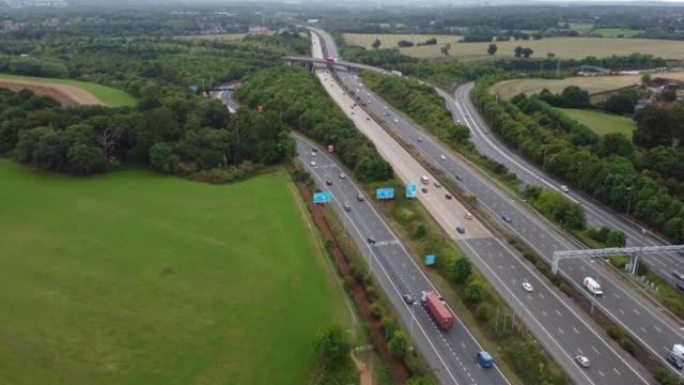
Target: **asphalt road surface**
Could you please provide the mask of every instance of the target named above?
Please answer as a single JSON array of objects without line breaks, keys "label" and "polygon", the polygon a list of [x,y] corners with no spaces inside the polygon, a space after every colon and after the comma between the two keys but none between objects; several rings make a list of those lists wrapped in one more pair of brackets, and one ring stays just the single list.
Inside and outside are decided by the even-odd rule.
[{"label": "asphalt road surface", "polygon": [[[349,177],[340,178],[345,171],[324,152],[302,137],[294,135],[297,145],[298,159],[312,175],[318,189],[332,193],[333,201],[329,204],[364,255],[374,275],[379,282],[422,355],[430,364],[432,370],[443,384],[477,385],[492,384],[510,384],[498,369],[483,369],[475,361],[475,356],[482,348],[457,317],[451,330],[447,332],[441,331],[423,306],[419,304],[422,292],[435,291],[435,289],[370,202],[369,197],[364,194]],[[401,297],[407,293],[416,301],[410,305]],[[369,237],[374,240],[374,245],[368,242]],[[349,210],[345,210],[344,206],[348,204]],[[359,195],[363,196],[363,200],[358,199]]]},{"label": "asphalt road surface", "polygon": [[[469,95],[474,86],[472,82],[460,86],[455,92],[453,97],[445,93],[441,93],[456,120],[468,125],[471,130],[472,140],[479,152],[486,155],[504,165],[526,183],[557,191],[560,191],[561,182],[543,171],[533,164],[506,147],[504,143],[492,132],[470,100]],[[569,198],[583,206],[589,226],[598,227],[604,226],[623,231],[626,236],[627,246],[651,246],[668,245],[668,243],[637,225],[620,215],[581,193],[576,191],[570,190],[567,194]],[[671,272],[675,271],[684,272],[684,260],[676,253],[662,253],[644,257],[650,264],[651,269],[674,286],[678,281]],[[624,193],[629,194],[629,190]]]},{"label": "asphalt road surface", "polygon": [[[557,230],[524,203],[518,199],[508,195],[479,172],[436,140],[419,129],[368,90],[363,89],[361,93],[370,111],[381,118],[386,127],[405,142],[409,143],[467,192],[477,197],[479,205],[487,210],[492,217],[500,219],[501,225],[522,239],[550,263],[554,251],[578,249],[582,247]],[[618,323],[665,364],[669,366],[665,360],[665,353],[676,343],[681,343],[684,339],[678,323],[661,308],[655,306],[623,282],[606,266],[602,266],[601,260],[590,259],[573,259],[560,262],[560,273],[588,297],[594,300],[596,306]],[[585,277],[592,277],[601,284],[605,295],[600,298],[594,298],[583,288],[582,283]],[[340,76],[349,89],[362,89],[363,85],[353,74],[347,73]],[[510,218],[510,223],[501,220],[503,214]]]},{"label": "asphalt road surface", "polygon": [[[467,255],[524,322],[531,331],[577,384],[645,384],[650,380],[644,377],[643,367],[609,341],[592,321],[573,309],[574,305],[563,297],[522,260],[505,244],[493,236],[476,218],[465,219],[466,211],[458,201],[446,198],[444,188],[437,188],[433,186],[434,177],[422,166],[361,108],[351,108],[355,102],[336,82],[329,74],[318,72],[322,83],[328,92],[362,133],[373,141],[381,155],[392,164],[398,177],[406,183],[418,183],[422,176],[426,176],[430,182],[427,193],[419,193],[418,198],[447,233]],[[381,103],[369,92],[363,92],[363,98],[375,115],[384,116],[397,127],[406,126],[407,122],[399,120],[400,116]],[[461,164],[450,156],[441,159],[442,152],[437,155],[439,160],[435,163],[454,175]],[[573,360],[576,355],[586,355],[592,363],[589,369],[581,369]],[[343,80],[351,84],[358,81],[352,74],[339,73]],[[522,289],[522,282],[529,282],[533,287],[533,293]],[[468,184],[471,176],[464,173],[459,183]],[[463,235],[456,231],[456,226],[464,226],[467,232]],[[314,52],[320,46],[314,34]],[[409,134],[413,141],[417,139],[416,132]]]}]

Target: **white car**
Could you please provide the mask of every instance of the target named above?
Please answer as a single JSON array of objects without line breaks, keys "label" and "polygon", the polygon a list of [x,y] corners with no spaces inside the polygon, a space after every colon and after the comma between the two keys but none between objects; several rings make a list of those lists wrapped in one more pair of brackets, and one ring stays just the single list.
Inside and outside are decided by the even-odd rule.
[{"label": "white car", "polygon": [[440,159],[445,160],[446,160],[446,156],[443,154],[441,154],[440,157]]},{"label": "white car", "polygon": [[466,219],[471,220],[473,219],[473,215],[471,213],[467,212],[466,211],[465,217]]},{"label": "white car", "polygon": [[580,366],[584,368],[586,368],[590,367],[590,362],[588,358],[584,356],[580,355],[579,355],[575,357],[575,359]]},{"label": "white car", "polygon": [[316,162],[313,160],[311,160],[310,163],[311,166],[316,166]]},{"label": "white car", "polygon": [[562,192],[567,193],[569,192],[569,188],[565,185],[561,185],[560,188]]},{"label": "white car", "polygon": [[529,282],[525,281],[522,284],[523,289],[528,292],[532,292],[533,291],[533,287]]},{"label": "white car", "polygon": [[396,123],[400,122],[398,120],[398,119],[395,118],[394,121]]}]

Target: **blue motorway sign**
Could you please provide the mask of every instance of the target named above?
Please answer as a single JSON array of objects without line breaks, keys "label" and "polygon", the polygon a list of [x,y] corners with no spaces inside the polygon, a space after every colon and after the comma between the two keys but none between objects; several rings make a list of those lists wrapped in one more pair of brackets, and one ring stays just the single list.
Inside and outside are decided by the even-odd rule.
[{"label": "blue motorway sign", "polygon": [[318,192],[313,194],[313,202],[319,204],[324,203],[328,203],[332,201],[332,194],[329,192]]},{"label": "blue motorway sign", "polygon": [[192,86],[190,86],[190,91],[193,93],[197,93],[198,89],[198,87],[194,85]]},{"label": "blue motorway sign", "polygon": [[410,184],[406,186],[406,198],[416,198],[417,194],[417,188],[416,184]]},{"label": "blue motorway sign", "polygon": [[376,191],[376,199],[381,200],[385,200],[394,199],[394,188],[378,188]]}]

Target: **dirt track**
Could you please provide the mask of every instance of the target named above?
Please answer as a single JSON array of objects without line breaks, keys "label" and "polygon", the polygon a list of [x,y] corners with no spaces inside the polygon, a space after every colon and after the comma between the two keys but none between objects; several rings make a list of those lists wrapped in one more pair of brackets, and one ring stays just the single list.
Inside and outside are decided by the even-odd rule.
[{"label": "dirt track", "polygon": [[105,105],[102,101],[90,93],[86,91],[73,86],[57,84],[50,84],[37,81],[14,79],[0,79],[0,88],[5,88],[17,92],[24,89],[28,89],[39,95],[51,97],[63,105],[69,107],[81,105]]}]

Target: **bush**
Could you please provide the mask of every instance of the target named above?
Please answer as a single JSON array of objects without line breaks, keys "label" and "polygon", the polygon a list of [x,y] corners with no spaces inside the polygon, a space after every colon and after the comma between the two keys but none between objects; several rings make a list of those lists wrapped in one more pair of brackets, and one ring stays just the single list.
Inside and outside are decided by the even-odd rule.
[{"label": "bush", "polygon": [[392,335],[388,342],[389,349],[392,354],[399,358],[404,358],[408,352],[409,344],[408,339],[402,330],[396,330]]},{"label": "bush", "polygon": [[485,291],[484,286],[482,282],[478,280],[472,280],[468,285],[465,290],[465,300],[472,304],[478,304],[483,300],[485,295]]},{"label": "bush", "polygon": [[480,321],[484,323],[488,322],[490,320],[492,312],[493,312],[492,306],[486,303],[480,303],[477,307],[475,313],[476,318]]},{"label": "bush", "polygon": [[351,346],[347,332],[340,325],[331,325],[319,330],[314,343],[316,351],[326,366],[339,364],[341,362],[345,360],[350,350]]}]

